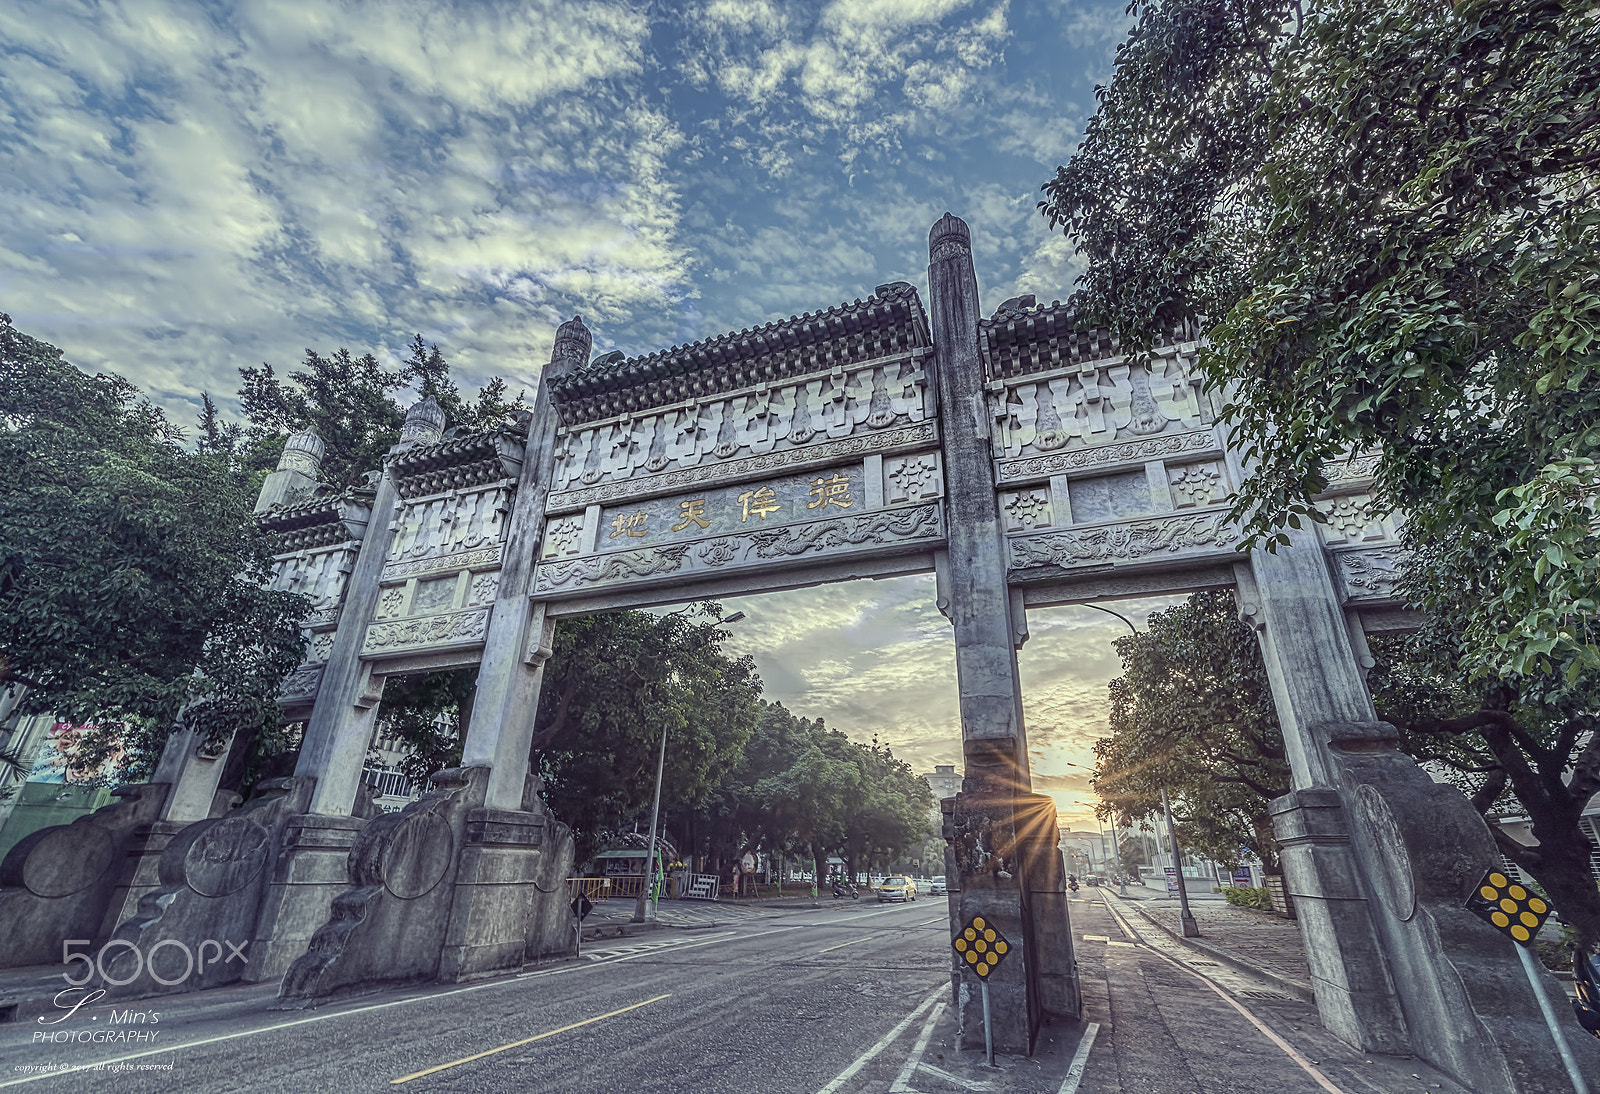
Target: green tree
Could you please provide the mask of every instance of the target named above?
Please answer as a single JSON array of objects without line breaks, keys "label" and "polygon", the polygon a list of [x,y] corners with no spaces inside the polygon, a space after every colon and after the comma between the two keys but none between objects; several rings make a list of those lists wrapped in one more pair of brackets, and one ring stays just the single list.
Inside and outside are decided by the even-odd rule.
[{"label": "green tree", "polygon": [[1116,640],[1124,675],[1110,683],[1110,736],[1096,743],[1095,789],[1102,799],[1101,814],[1123,825],[1160,817],[1162,788],[1171,797],[1184,846],[1232,862],[1241,846],[1249,848],[1275,873],[1279,862],[1267,803],[1290,790],[1289,768],[1262,658],[1253,632],[1240,620],[1231,593],[1211,591],[1197,593],[1181,606],[1151,615],[1147,631]]},{"label": "green tree", "polygon": [[1044,187],[1043,213],[1073,239],[1089,265],[1074,299],[1085,319],[1109,324],[1135,354],[1170,329],[1202,327],[1211,339],[1201,363],[1252,469],[1234,510],[1257,540],[1269,543],[1317,513],[1328,465],[1352,450],[1378,450],[1376,504],[1406,512],[1410,595],[1456,636],[1455,661],[1472,672],[1506,676],[1600,670],[1595,620],[1600,580],[1597,451],[1600,447],[1600,216],[1596,171],[1600,164],[1600,26],[1589,4],[1543,0],[1398,0],[1379,9],[1351,0],[1306,7],[1293,0],[1133,0],[1139,18],[1077,154]]},{"label": "green tree", "polygon": [[624,612],[562,620],[556,631],[554,653],[546,667],[532,748],[533,769],[545,780],[545,796],[558,815],[578,832],[580,858],[588,856],[594,834],[647,814],[654,783],[659,735],[664,722],[669,731],[662,804],[700,808],[737,763],[759,719],[760,682],[750,658],[729,658],[721,652],[720,609],[713,603],[671,613]]},{"label": "green tree", "polygon": [[253,489],[239,469],[209,453],[184,450],[181,432],[125,380],[109,374],[89,376],[66,361],[60,350],[17,331],[7,315],[0,317],[0,681],[27,687],[19,708],[26,713],[52,713],[78,724],[127,725],[137,763],[152,764],[167,733],[179,718],[215,739],[276,721],[278,685],[304,655],[299,623],[309,605],[303,596],[269,590],[270,549],[252,521]]}]

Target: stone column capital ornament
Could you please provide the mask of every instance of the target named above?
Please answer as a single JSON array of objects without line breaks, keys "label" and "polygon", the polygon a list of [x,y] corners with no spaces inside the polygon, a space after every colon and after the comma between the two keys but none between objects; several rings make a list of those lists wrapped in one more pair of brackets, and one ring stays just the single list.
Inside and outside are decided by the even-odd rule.
[{"label": "stone column capital ornament", "polygon": [[963,220],[947,212],[931,229],[929,239],[929,252],[931,261],[937,261],[944,258],[970,255],[971,248],[969,227]]},{"label": "stone column capital ornament", "polygon": [[399,441],[403,445],[423,445],[435,443],[442,435],[445,424],[445,415],[433,396],[428,396],[414,404],[407,413]]},{"label": "stone column capital ornament", "polygon": [[585,325],[580,315],[575,315],[572,319],[561,324],[557,330],[549,368],[552,377],[564,376],[588,363],[592,347],[592,335]]},{"label": "stone column capital ornament", "polygon": [[325,443],[313,426],[290,434],[277,465],[278,471],[294,471],[314,479],[318,473],[325,451]]}]

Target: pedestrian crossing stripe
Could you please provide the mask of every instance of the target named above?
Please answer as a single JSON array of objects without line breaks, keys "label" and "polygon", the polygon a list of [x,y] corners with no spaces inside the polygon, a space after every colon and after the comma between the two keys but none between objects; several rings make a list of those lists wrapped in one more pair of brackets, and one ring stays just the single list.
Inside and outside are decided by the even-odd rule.
[{"label": "pedestrian crossing stripe", "polygon": [[952,944],[962,961],[982,979],[986,980],[990,974],[1005,958],[1012,949],[1007,939],[981,916],[975,916],[956,934]]}]

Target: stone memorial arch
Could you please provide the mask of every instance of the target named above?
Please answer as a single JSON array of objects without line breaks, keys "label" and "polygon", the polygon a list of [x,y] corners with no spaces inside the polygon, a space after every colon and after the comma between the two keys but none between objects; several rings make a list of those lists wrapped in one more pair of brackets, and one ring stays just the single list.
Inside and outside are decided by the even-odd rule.
[{"label": "stone memorial arch", "polygon": [[[124,940],[116,962],[163,939],[248,938],[248,965],[213,964],[205,982],[283,977],[283,1007],[384,982],[468,979],[571,949],[573,924],[560,883],[571,867],[571,834],[544,807],[527,763],[543,668],[561,617],[930,570],[955,643],[965,774],[962,793],[943,802],[953,925],[983,914],[1019,951],[989,977],[997,1049],[1027,1053],[1043,1018],[1080,1013],[1054,805],[1031,789],[1016,651],[1027,638],[1027,609],[1228,587],[1262,643],[1296,787],[1272,807],[1325,1026],[1363,1050],[1415,1054],[1482,1092],[1559,1089],[1565,1077],[1511,949],[1463,904],[1496,855],[1487,829],[1458,791],[1435,783],[1395,748],[1396,731],[1377,719],[1364,683],[1365,634],[1408,625],[1391,591],[1398,548],[1394,527],[1366,510],[1372,460],[1352,458],[1332,474],[1326,526],[1293,531],[1284,549],[1241,555],[1225,513],[1246,469],[1215,422],[1218,407],[1194,370],[1195,332],[1175,331],[1147,364],[1131,363],[1105,334],[1078,330],[1071,310],[1022,297],[983,317],[966,223],[946,214],[930,233],[927,311],[909,283],[882,284],[867,299],[635,358],[591,357],[591,336],[579,318],[561,325],[530,416],[506,431],[453,435],[430,399],[411,409],[401,439],[369,486],[334,496],[313,490],[322,445],[313,434],[294,436],[261,496],[261,521],[280,539],[279,582],[314,597],[309,658],[284,690],[285,716],[308,722],[296,770],[230,811],[217,795],[218,758],[175,736],[152,783],[84,825],[123,858],[90,880],[57,878],[20,848],[6,859],[0,920],[94,922],[97,941]],[[400,673],[479,665],[460,769],[436,774],[423,798],[397,814],[374,816],[360,774],[386,678]],[[982,1047],[975,974],[951,960],[965,1046]],[[1600,1068],[1600,1045],[1582,1044],[1585,1067]]]}]

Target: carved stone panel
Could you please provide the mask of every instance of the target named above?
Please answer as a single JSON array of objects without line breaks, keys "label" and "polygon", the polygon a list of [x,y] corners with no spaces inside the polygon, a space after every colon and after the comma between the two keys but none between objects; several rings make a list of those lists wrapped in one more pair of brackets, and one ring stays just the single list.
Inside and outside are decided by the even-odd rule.
[{"label": "carved stone panel", "polygon": [[1377,517],[1369,494],[1354,494],[1341,497],[1320,500],[1317,504],[1329,520],[1320,526],[1324,541],[1331,546],[1336,546],[1395,541],[1398,537],[1398,525],[1392,516]]},{"label": "carved stone panel", "polygon": [[561,517],[550,519],[546,524],[544,545],[541,552],[541,558],[556,558],[572,556],[582,552],[584,518],[580,515]]},{"label": "carved stone panel", "polygon": [[1142,465],[1157,459],[1168,460],[1221,451],[1211,430],[1167,433],[1153,437],[1093,447],[1070,448],[1042,456],[1002,461],[997,465],[998,480],[1002,483],[1024,481],[1077,472],[1088,472],[1123,465]]},{"label": "carved stone panel", "polygon": [[1209,507],[1227,500],[1229,492],[1226,474],[1221,461],[1211,460],[1175,466],[1167,465],[1166,472],[1174,510]]},{"label": "carved stone panel", "polygon": [[1337,567],[1346,600],[1355,602],[1393,599],[1397,595],[1399,571],[1404,553],[1398,545],[1372,549],[1348,550],[1335,552]]},{"label": "carved stone panel", "polygon": [[375,622],[368,627],[361,653],[368,656],[404,650],[410,652],[420,648],[435,647],[443,648],[481,643],[486,633],[490,608],[480,607],[452,613],[411,618],[390,622]]},{"label": "carved stone panel", "polygon": [[1032,488],[1019,491],[1003,492],[1000,497],[1000,507],[1006,532],[1023,532],[1054,526],[1050,493],[1048,488]]},{"label": "carved stone panel", "polygon": [[915,455],[888,457],[883,460],[884,493],[887,504],[918,501],[943,495],[943,483],[938,452],[928,452]]},{"label": "carved stone panel", "polygon": [[1013,572],[1044,568],[1070,569],[1100,565],[1152,562],[1231,549],[1237,540],[1237,530],[1225,521],[1225,511],[1212,511],[1123,522],[1086,528],[1071,529],[1009,539]]},{"label": "carved stone panel", "polygon": [[1184,358],[1168,355],[1148,365],[1129,366],[1119,358],[1086,366],[1007,382],[989,397],[996,424],[993,434],[996,458],[1007,459],[1044,454],[1073,447],[1089,447],[1169,432],[1194,431],[1210,423],[1202,408],[1201,381]]},{"label": "carved stone panel", "polygon": [[418,581],[412,602],[410,615],[430,614],[450,610],[455,606],[455,598],[458,582],[455,576]]},{"label": "carved stone panel", "polygon": [[397,576],[408,566],[414,574],[418,563],[497,548],[503,535],[503,521],[511,505],[512,489],[508,483],[502,482],[488,487],[406,500],[397,521],[384,577]]},{"label": "carved stone panel", "polygon": [[1072,480],[1068,486],[1074,524],[1084,524],[1148,514],[1155,511],[1146,472],[1139,470]]},{"label": "carved stone panel", "polygon": [[927,504],[856,513],[838,513],[830,518],[767,528],[751,528],[736,534],[605,553],[572,561],[541,562],[535,577],[535,592],[553,598],[605,587],[667,577],[679,579],[766,567],[780,570],[811,559],[881,552],[886,549],[936,545],[944,537],[937,505]]},{"label": "carved stone panel", "polygon": [[850,367],[770,385],[765,383],[729,394],[572,428],[561,439],[551,486],[558,494],[604,483],[623,483],[636,477],[796,450],[813,443],[859,436],[922,422],[933,416],[922,358],[909,355]]}]

